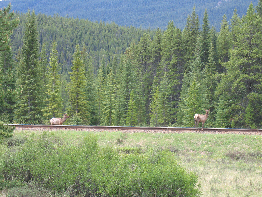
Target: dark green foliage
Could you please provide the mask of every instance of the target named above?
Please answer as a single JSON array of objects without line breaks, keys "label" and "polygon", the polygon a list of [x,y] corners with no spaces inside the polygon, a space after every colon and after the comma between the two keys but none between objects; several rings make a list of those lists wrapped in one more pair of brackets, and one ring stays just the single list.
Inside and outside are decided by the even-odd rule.
[{"label": "dark green foliage", "polygon": [[[138,29],[131,27],[120,27],[115,24],[95,23],[88,21],[57,16],[51,17],[41,14],[37,15],[19,14],[21,21],[12,38],[14,50],[18,63],[11,61],[13,55],[11,50],[5,50],[1,55],[0,73],[9,73],[1,76],[0,81],[0,109],[1,119],[20,123],[31,124],[47,123],[52,116],[61,116],[63,112],[67,112],[71,117],[67,124],[117,125],[140,126],[154,125],[165,126],[193,126],[193,117],[195,113],[203,113],[206,108],[211,110],[206,126],[230,127],[261,127],[260,115],[261,91],[261,63],[262,21],[259,11],[261,3],[255,8],[251,3],[246,15],[240,18],[236,9],[229,24],[226,15],[223,16],[220,32],[216,32],[214,27],[210,28],[208,10],[204,13],[202,29],[200,29],[199,19],[195,6],[187,21],[187,25],[183,31],[176,27],[174,22],[170,21],[165,31],[158,29],[154,31]],[[17,79],[13,74],[16,68]],[[58,44],[52,47],[52,43]]]},{"label": "dark green foliage", "polygon": [[9,13],[11,8],[11,4],[8,5],[8,6],[3,9],[1,9],[0,14],[0,52],[11,49],[10,48],[10,37],[13,32],[13,31],[17,26],[19,22],[19,18],[15,18],[15,17],[14,13]]},{"label": "dark green foliage", "polygon": [[[119,26],[114,23],[108,24],[101,22],[92,22],[86,19],[80,20],[56,15],[52,17],[42,14],[38,14],[36,17],[39,34],[39,38],[40,50],[42,50],[42,46],[46,45],[47,51],[47,57],[49,60],[53,41],[57,42],[58,62],[61,63],[62,69],[62,73],[66,72],[71,69],[73,56],[75,51],[76,45],[84,46],[86,51],[92,59],[95,71],[97,71],[103,58],[104,56],[106,63],[111,60],[110,56],[124,52],[131,42],[137,42],[146,30],[138,29],[131,27],[123,27]],[[12,44],[15,54],[17,54],[19,49],[23,45],[22,40],[22,35],[23,37],[25,32],[26,14],[18,14],[20,21],[20,25],[16,28],[12,37]],[[154,33],[150,31],[151,34]]]},{"label": "dark green foliage", "polygon": [[61,68],[61,67],[58,63],[58,57],[56,47],[57,47],[56,43],[53,43],[52,50],[50,56],[49,65],[48,70],[46,74],[46,78],[45,78],[47,82],[44,86],[46,91],[45,94],[45,106],[43,109],[43,115],[47,121],[53,117],[57,117],[61,116],[62,112],[62,108],[63,102],[61,94],[61,76],[59,75]]},{"label": "dark green foliage", "polygon": [[10,123],[13,121],[14,113],[14,107],[16,102],[15,97],[15,85],[16,81],[15,74],[15,69],[14,62],[12,58],[12,53],[11,48],[9,48],[4,51],[0,51],[0,120]]},{"label": "dark green foliage", "polygon": [[78,44],[76,47],[76,52],[74,53],[73,62],[72,72],[68,73],[70,74],[70,80],[68,91],[69,89],[69,101],[70,105],[68,110],[71,116],[77,116],[76,121],[77,119],[76,125],[81,124],[89,124],[90,122],[90,105],[87,99],[87,95],[86,88],[85,88],[87,84],[86,74],[86,70],[84,62],[82,53],[80,50],[80,48]]},{"label": "dark green foliage", "polygon": [[[177,1],[168,0],[164,1],[158,0],[150,0],[132,1],[124,0],[120,1],[104,0],[94,0],[84,1],[78,0],[70,1],[56,0],[58,1],[44,0],[39,1],[29,0],[25,1],[13,0],[12,3],[15,11],[25,13],[29,8],[36,11],[36,13],[43,13],[52,16],[57,13],[64,17],[71,17],[83,19],[87,19],[94,22],[97,21],[103,21],[107,23],[115,22],[117,24],[123,26],[131,26],[155,29],[159,28],[164,29],[166,28],[166,24],[172,19],[178,28],[184,28],[186,22],[186,18],[190,13],[193,7],[195,5],[197,14],[202,16],[206,8],[210,14],[210,22],[218,29],[223,15],[225,14],[229,17],[233,15],[232,11],[236,8],[241,16],[246,12],[248,6],[251,1],[243,0],[232,0],[228,1],[208,0],[195,1],[191,0]],[[0,7],[6,6],[11,1],[0,1]],[[256,5],[259,0],[253,0],[252,2]]]},{"label": "dark green foliage", "polygon": [[[243,17],[240,22],[235,16],[234,18],[237,23],[234,24],[234,29],[232,30],[234,34],[233,44],[234,48],[231,49],[230,56],[230,60],[224,64],[227,70],[226,74],[222,78],[221,83],[218,85],[217,92],[221,98],[219,99],[223,102],[226,102],[227,108],[223,110],[226,118],[228,117],[232,127],[251,127],[253,128],[261,126],[261,120],[254,116],[261,114],[257,111],[261,111],[261,106],[258,104],[261,103],[261,96],[262,92],[261,85],[261,61],[262,57],[261,48],[262,39],[261,32],[262,28],[261,24],[262,20],[255,11],[252,3],[251,3],[247,12],[247,15]],[[223,107],[220,103],[218,110],[222,110]]]},{"label": "dark green foliage", "polygon": [[11,182],[15,182],[19,185],[32,182],[48,190],[63,193],[67,193],[73,196],[79,195],[110,196],[161,196],[199,196],[200,194],[197,185],[197,178],[194,174],[186,172],[183,168],[178,165],[174,158],[173,153],[165,151],[149,150],[143,154],[141,151],[134,151],[128,152],[121,150],[119,152],[110,147],[102,148],[98,146],[96,137],[91,135],[83,140],[79,145],[67,144],[60,139],[51,134],[45,133],[38,138],[34,136],[29,137],[26,143],[14,152],[6,152],[3,158],[3,164],[0,169],[1,179],[1,184]]},{"label": "dark green foliage", "polygon": [[28,12],[27,17],[27,21],[25,31],[25,35],[23,39],[23,45],[18,68],[16,85],[17,91],[17,100],[15,114],[15,121],[18,123],[37,124],[42,123],[42,114],[43,100],[42,102],[43,94],[43,86],[42,79],[43,73],[41,73],[41,68],[39,64],[39,51],[38,34],[36,20],[36,16],[34,12]]},{"label": "dark green foliage", "polygon": [[15,29],[19,22],[19,19],[15,17],[14,13],[10,13],[11,5],[9,4],[8,6],[0,11],[0,67],[0,119],[5,122],[12,123],[14,114],[15,96],[15,71],[14,62],[12,58],[12,52],[10,38],[14,29]]},{"label": "dark green foliage", "polygon": [[13,132],[15,128],[11,126],[6,125],[4,122],[0,121],[0,143],[1,141],[1,140],[5,138],[9,138],[13,136]]}]

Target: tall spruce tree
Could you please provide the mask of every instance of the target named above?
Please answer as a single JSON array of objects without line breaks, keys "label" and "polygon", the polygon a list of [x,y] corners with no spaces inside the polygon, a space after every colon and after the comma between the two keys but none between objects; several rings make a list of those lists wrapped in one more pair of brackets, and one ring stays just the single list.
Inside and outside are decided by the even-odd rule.
[{"label": "tall spruce tree", "polygon": [[10,13],[11,5],[10,3],[6,8],[0,10],[0,25],[1,23],[0,30],[0,116],[2,121],[12,123],[14,115],[15,95],[15,69],[14,62],[12,56],[12,51],[10,41],[10,37],[13,31],[18,24],[20,19],[14,17],[14,13]]},{"label": "tall spruce tree", "polygon": [[107,68],[109,73],[106,75],[105,84],[106,88],[104,90],[104,96],[102,100],[101,117],[101,123],[104,125],[114,125],[114,124],[116,120],[116,99],[115,101],[116,95],[116,91],[115,74],[115,70],[114,66],[110,65],[109,64]]},{"label": "tall spruce tree", "polygon": [[197,39],[200,33],[200,27],[199,20],[198,16],[195,11],[195,7],[194,7],[191,15],[187,17],[187,22],[182,34],[183,36],[183,51],[185,55],[185,70],[188,71],[191,60],[193,60],[194,56],[195,49],[197,41]]},{"label": "tall spruce tree", "polygon": [[0,120],[11,123],[13,120],[14,115],[15,97],[15,74],[14,61],[13,61],[11,48],[7,48],[5,51],[1,51],[0,54]]},{"label": "tall spruce tree", "polygon": [[81,51],[79,45],[77,45],[73,57],[73,61],[72,72],[68,73],[70,74],[69,93],[69,108],[68,110],[71,117],[69,121],[70,121],[71,124],[77,124],[75,125],[84,124],[90,124],[90,110],[89,103],[87,99],[86,86],[87,83],[85,70],[85,65],[83,61],[83,56]]},{"label": "tall spruce tree", "polygon": [[137,101],[139,100],[136,97],[135,91],[133,90],[131,90],[130,97],[128,104],[128,108],[126,120],[126,125],[131,126],[138,126],[139,124],[139,116],[138,109],[139,109]]},{"label": "tall spruce tree", "polygon": [[8,49],[12,46],[10,46],[10,37],[12,34],[14,29],[18,26],[19,22],[19,18],[14,16],[14,13],[10,13],[11,5],[10,3],[8,6],[0,10],[0,47],[0,51],[10,50]]},{"label": "tall spruce tree", "polygon": [[174,121],[172,117],[173,117],[172,102],[170,102],[170,98],[172,95],[172,87],[167,77],[167,73],[164,73],[164,75],[159,84],[159,85],[153,87],[153,93],[150,105],[151,111],[150,118],[150,125],[153,126],[169,126]]},{"label": "tall spruce tree", "polygon": [[30,10],[27,14],[27,19],[23,41],[22,52],[20,60],[17,71],[17,79],[16,83],[17,95],[17,101],[15,113],[15,122],[19,123],[34,124],[38,124],[43,122],[42,113],[43,100],[41,97],[42,89],[41,85],[44,84],[41,82],[42,78],[42,73],[40,73],[39,62],[39,52],[38,33],[37,29],[36,16],[34,12],[30,13]]},{"label": "tall spruce tree", "polygon": [[218,57],[219,61],[218,72],[222,73],[223,72],[225,71],[224,67],[221,65],[224,63],[228,61],[229,61],[229,51],[232,47],[232,35],[230,31],[229,26],[226,15],[224,15],[223,18],[221,25],[220,31],[218,34],[217,44],[218,52]]},{"label": "tall spruce tree", "polygon": [[98,106],[96,100],[97,102],[97,96],[95,88],[95,76],[94,72],[95,72],[92,58],[87,52],[85,46],[83,49],[83,60],[85,65],[86,73],[86,85],[85,89],[86,93],[86,97],[89,103],[89,111],[91,116],[90,119],[90,124],[93,125],[97,125],[98,123],[98,118],[97,114]]},{"label": "tall spruce tree", "polygon": [[203,64],[207,63],[208,61],[209,54],[210,42],[210,29],[209,25],[208,16],[207,10],[205,10],[203,21],[201,35],[201,60]]},{"label": "tall spruce tree", "polygon": [[145,110],[146,110],[144,115],[145,119],[146,117],[145,124],[148,124],[150,119],[149,115],[150,111],[149,104],[150,106],[150,93],[152,89],[153,79],[154,79],[155,67],[153,67],[152,60],[152,50],[151,45],[152,41],[149,34],[145,33],[141,38],[140,42],[138,44],[136,52],[137,54],[138,59],[138,63],[139,63],[137,68],[139,72],[140,82],[141,82],[140,86],[141,90],[140,94],[143,99],[141,97],[141,102],[145,102]]},{"label": "tall spruce tree", "polygon": [[183,83],[180,98],[179,107],[179,111],[177,114],[177,124],[185,126],[190,127],[194,126],[194,114],[199,113],[197,114],[203,113],[204,109],[208,109],[209,105],[209,103],[207,99],[207,89],[205,79],[205,75],[203,71],[200,70],[203,68],[203,64],[201,61],[201,40],[200,36],[197,40],[197,43],[195,51],[195,59],[190,65],[190,72],[185,72],[183,80]]},{"label": "tall spruce tree", "polygon": [[[234,24],[234,32],[233,47],[230,53],[230,60],[225,64],[227,71],[223,77],[220,84],[219,84],[217,93],[220,97],[220,101],[223,102],[224,107],[219,102],[218,110],[221,113],[217,115],[217,119],[218,119],[229,127],[260,127],[262,124],[260,119],[261,115],[260,111],[262,111],[260,103],[261,103],[262,85],[261,86],[262,72],[261,64],[262,54],[262,35],[261,37],[262,23],[261,18],[255,11],[252,2],[247,10],[247,14],[242,19],[238,25]],[[222,111],[225,114],[221,117]],[[221,118],[228,118],[226,120]]]},{"label": "tall spruce tree", "polygon": [[61,72],[61,67],[59,66],[58,59],[58,52],[56,48],[57,46],[56,42],[54,42],[52,48],[50,56],[49,65],[50,65],[47,74],[47,84],[45,85],[46,89],[46,93],[45,106],[43,110],[45,119],[48,120],[53,117],[58,117],[62,116],[62,107],[63,100],[61,96],[61,77],[59,73]]},{"label": "tall spruce tree", "polygon": [[175,27],[173,22],[169,22],[167,30],[163,33],[162,44],[162,57],[161,61],[162,77],[166,73],[167,80],[170,88],[173,91],[169,92],[169,100],[171,108],[170,115],[171,117],[175,117],[175,113],[177,112],[177,108],[180,95],[180,91],[184,70],[184,56],[182,46],[182,33],[179,29]]},{"label": "tall spruce tree", "polygon": [[260,18],[261,16],[262,18],[262,0],[259,0],[258,4],[256,8],[257,12]]}]

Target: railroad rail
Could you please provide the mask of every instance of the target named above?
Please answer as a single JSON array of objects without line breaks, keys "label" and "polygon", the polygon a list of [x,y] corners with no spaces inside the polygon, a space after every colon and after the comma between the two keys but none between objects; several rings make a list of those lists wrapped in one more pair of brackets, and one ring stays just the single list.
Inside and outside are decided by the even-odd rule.
[{"label": "railroad rail", "polygon": [[139,127],[117,126],[96,126],[74,125],[36,125],[16,124],[8,124],[9,126],[13,126],[18,130],[67,130],[88,131],[96,131],[100,132],[105,131],[120,131],[133,133],[136,132],[157,133],[187,133],[191,132],[206,133],[224,133],[231,134],[229,133],[242,134],[249,134],[262,135],[262,129],[238,129],[216,128],[205,128],[202,130],[199,128],[167,127]]}]

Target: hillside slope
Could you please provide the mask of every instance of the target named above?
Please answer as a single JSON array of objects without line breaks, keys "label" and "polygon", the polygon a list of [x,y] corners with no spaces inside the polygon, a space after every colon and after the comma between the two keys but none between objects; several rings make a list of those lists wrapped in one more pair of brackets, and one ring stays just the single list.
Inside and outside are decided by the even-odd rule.
[{"label": "hillside slope", "polygon": [[[240,16],[246,13],[248,7],[252,0],[186,0],[182,1],[166,0],[139,0],[135,1],[121,0],[78,0],[70,1],[58,0],[54,1],[50,0],[9,0],[9,1],[0,1],[0,7],[4,7],[11,2],[13,10],[24,13],[28,11],[28,9],[33,10],[37,13],[43,13],[51,16],[57,14],[61,16],[65,16],[83,19],[87,19],[91,21],[95,21],[114,22],[119,25],[124,26],[130,26],[155,29],[158,28],[165,29],[169,21],[173,20],[175,24],[178,28],[184,28],[188,14],[191,14],[194,6],[196,7],[196,11],[202,21],[205,9],[207,9],[209,16],[210,24],[218,29],[220,25],[223,15],[226,14],[227,18],[230,19],[234,9],[237,9]],[[254,0],[252,1],[255,7],[259,0]]]}]

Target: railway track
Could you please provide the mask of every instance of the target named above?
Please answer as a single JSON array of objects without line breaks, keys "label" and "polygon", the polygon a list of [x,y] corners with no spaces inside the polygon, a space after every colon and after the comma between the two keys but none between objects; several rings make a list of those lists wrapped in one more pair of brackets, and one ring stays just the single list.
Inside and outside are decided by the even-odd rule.
[{"label": "railway track", "polygon": [[14,124],[9,124],[9,126],[13,126],[18,130],[67,130],[88,131],[95,131],[99,132],[106,131],[120,131],[133,133],[136,132],[157,133],[188,133],[192,132],[203,133],[211,133],[215,134],[219,133],[234,134],[245,134],[262,135],[262,129],[237,129],[215,128],[204,128],[203,130],[194,128],[172,127],[137,127],[115,126],[88,126],[80,125],[82,126],[70,125],[34,125]]}]

